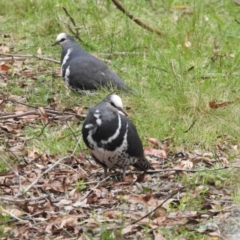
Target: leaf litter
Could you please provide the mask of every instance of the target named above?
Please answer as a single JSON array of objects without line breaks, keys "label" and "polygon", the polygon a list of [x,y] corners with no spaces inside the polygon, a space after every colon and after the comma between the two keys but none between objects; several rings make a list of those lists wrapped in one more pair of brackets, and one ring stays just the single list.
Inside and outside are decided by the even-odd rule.
[{"label": "leaf litter", "polygon": [[[2,217],[3,232],[6,237],[1,239],[29,239],[33,238],[48,239],[103,239],[103,232],[108,231],[113,239],[168,239],[166,231],[175,232],[177,226],[177,231],[189,230],[198,233],[204,234],[204,239],[219,239],[225,237],[229,238],[240,235],[236,227],[227,228],[240,216],[238,207],[232,203],[231,192],[218,186],[215,179],[210,179],[205,183],[201,181],[201,173],[234,170],[233,166],[229,165],[228,160],[231,151],[235,151],[235,155],[239,157],[239,151],[236,145],[232,146],[225,144],[217,146],[215,153],[197,150],[189,152],[173,149],[170,142],[164,141],[163,142],[151,137],[147,139],[152,146],[145,147],[145,153],[155,170],[149,171],[147,175],[130,168],[126,177],[121,179],[121,172],[113,171],[106,179],[102,179],[102,169],[83,151],[77,152],[77,139],[75,149],[69,149],[70,154],[65,156],[43,152],[36,148],[29,149],[27,144],[28,136],[24,136],[24,128],[31,126],[63,125],[68,127],[67,120],[77,123],[85,118],[84,106],[62,109],[58,109],[58,100],[53,98],[48,100],[48,106],[30,106],[25,97],[0,92],[0,150],[2,163],[6,165],[6,170],[0,174],[1,204],[0,210]],[[33,77],[36,71],[24,62],[13,61],[0,64],[0,73],[3,77],[3,84],[7,85],[14,73],[21,76],[22,87],[25,87],[23,79]],[[186,186],[181,179],[187,178],[191,179],[195,173],[199,173],[199,179]],[[197,201],[200,205],[194,208]]]}]

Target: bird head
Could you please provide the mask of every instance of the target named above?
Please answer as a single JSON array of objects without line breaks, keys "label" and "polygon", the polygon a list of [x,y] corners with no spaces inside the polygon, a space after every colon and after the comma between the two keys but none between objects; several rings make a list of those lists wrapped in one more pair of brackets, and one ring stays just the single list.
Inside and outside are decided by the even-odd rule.
[{"label": "bird head", "polygon": [[128,115],[123,109],[123,105],[122,100],[118,95],[114,94],[111,94],[107,96],[103,101],[107,103],[108,103],[108,107],[113,110],[116,111],[116,110],[121,114],[126,116]]},{"label": "bird head", "polygon": [[65,33],[60,33],[57,37],[55,41],[52,45],[53,46],[57,45],[58,43],[61,47],[62,46],[72,41],[75,41],[74,38],[69,35]]}]

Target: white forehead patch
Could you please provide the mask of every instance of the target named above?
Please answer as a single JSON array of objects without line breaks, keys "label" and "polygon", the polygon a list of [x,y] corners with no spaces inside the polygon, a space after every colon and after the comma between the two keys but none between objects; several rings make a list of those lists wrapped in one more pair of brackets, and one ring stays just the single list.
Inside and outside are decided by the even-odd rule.
[{"label": "white forehead patch", "polygon": [[110,96],[110,98],[112,102],[112,104],[113,102],[115,106],[121,108],[123,108],[123,104],[121,99],[118,95],[114,94]]},{"label": "white forehead patch", "polygon": [[61,33],[57,36],[56,41],[57,42],[64,38],[66,39],[68,36],[66,33]]}]

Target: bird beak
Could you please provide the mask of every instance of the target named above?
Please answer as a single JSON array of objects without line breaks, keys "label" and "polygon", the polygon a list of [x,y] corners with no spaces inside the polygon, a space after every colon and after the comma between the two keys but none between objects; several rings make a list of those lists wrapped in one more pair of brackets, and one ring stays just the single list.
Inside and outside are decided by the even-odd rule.
[{"label": "bird beak", "polygon": [[58,43],[60,42],[56,41],[50,46],[54,46],[58,44],[60,44]]},{"label": "bird beak", "polygon": [[127,112],[122,109],[123,108],[118,108],[120,114],[122,114],[126,116],[128,116]]}]

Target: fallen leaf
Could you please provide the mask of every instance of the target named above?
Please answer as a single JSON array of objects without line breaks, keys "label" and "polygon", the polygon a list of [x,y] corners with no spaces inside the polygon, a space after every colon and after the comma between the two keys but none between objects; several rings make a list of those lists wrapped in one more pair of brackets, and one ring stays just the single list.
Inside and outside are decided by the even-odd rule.
[{"label": "fallen leaf", "polygon": [[227,106],[228,105],[232,104],[238,101],[240,98],[237,98],[233,101],[219,102],[218,102],[215,100],[210,101],[209,103],[209,107],[213,109],[215,109]]},{"label": "fallen leaf", "polygon": [[0,66],[0,70],[6,72],[10,69],[10,66],[4,63],[1,63]]},{"label": "fallen leaf", "polygon": [[10,47],[5,45],[1,45],[3,46],[0,46],[0,52],[5,53],[9,53],[10,51]]},{"label": "fallen leaf", "polygon": [[147,146],[144,150],[144,153],[147,155],[151,155],[161,158],[165,159],[166,157],[167,159],[167,155],[165,151],[164,150],[156,149],[148,147]]},{"label": "fallen leaf", "polygon": [[155,138],[147,138],[147,140],[155,146],[158,147],[159,145],[159,141]]},{"label": "fallen leaf", "polygon": [[184,161],[186,160],[184,160],[180,162],[181,163],[174,168],[179,169],[183,169],[187,170],[188,169],[192,169],[193,167],[193,163],[189,160]]},{"label": "fallen leaf", "polygon": [[39,55],[42,55],[42,51],[40,47],[39,47],[37,51],[38,56]]},{"label": "fallen leaf", "polygon": [[156,218],[166,216],[167,211],[166,208],[160,207],[158,208],[154,211],[153,217]]}]

